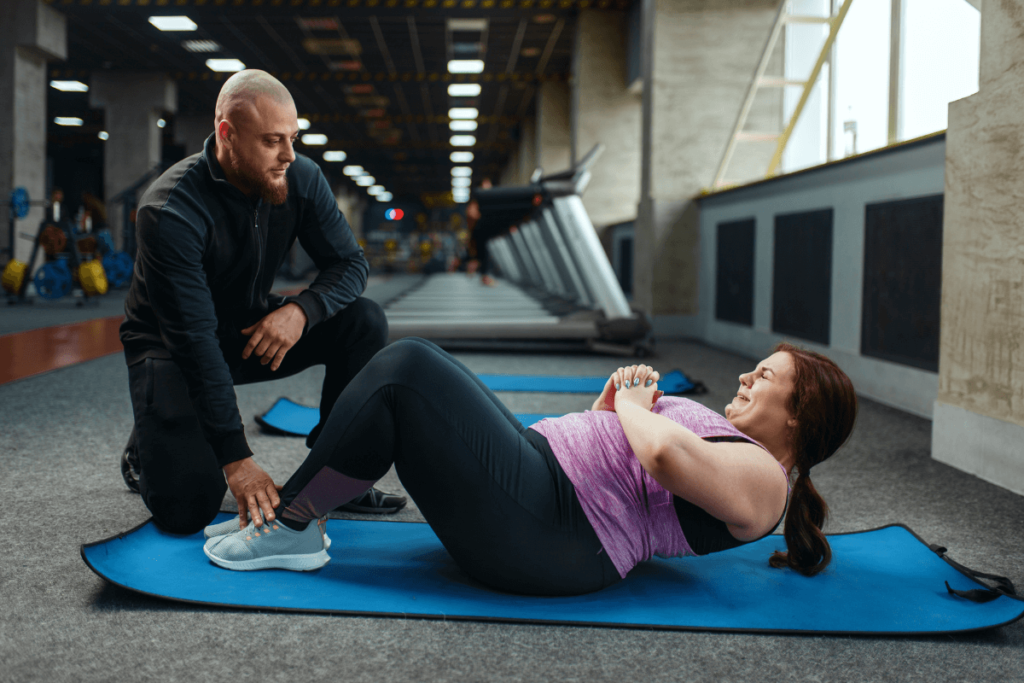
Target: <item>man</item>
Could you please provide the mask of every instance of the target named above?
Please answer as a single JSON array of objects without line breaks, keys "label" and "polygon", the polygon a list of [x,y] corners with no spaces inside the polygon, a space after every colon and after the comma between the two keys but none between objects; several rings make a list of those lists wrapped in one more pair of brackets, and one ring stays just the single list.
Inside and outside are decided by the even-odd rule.
[{"label": "man", "polygon": [[[286,87],[266,72],[247,69],[226,80],[216,103],[215,130],[201,153],[184,159],[162,175],[146,192],[138,208],[136,268],[120,333],[128,365],[135,424],[121,466],[128,487],[138,491],[158,524],[167,531],[191,535],[211,523],[228,487],[237,501],[241,527],[249,514],[257,524],[273,520],[279,488],[254,460],[244,434],[233,386],[290,376],[318,363],[326,366],[318,424],[306,440],[311,448],[341,391],[387,340],[387,321],[379,305],[362,297],[369,267],[319,168],[308,158],[294,154],[292,146],[299,130],[295,105]],[[296,238],[311,256],[320,272],[310,287],[295,296],[283,297],[269,293],[277,271]],[[405,498],[370,489],[355,505],[362,511],[394,511],[405,505]]]}]

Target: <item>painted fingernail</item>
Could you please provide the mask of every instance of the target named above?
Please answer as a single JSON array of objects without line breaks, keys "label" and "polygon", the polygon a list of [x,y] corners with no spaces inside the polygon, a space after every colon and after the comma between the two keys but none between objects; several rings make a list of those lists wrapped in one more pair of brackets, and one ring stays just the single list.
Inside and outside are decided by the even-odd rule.
[{"label": "painted fingernail", "polygon": [[640,381],[640,378],[636,378],[634,381],[634,386],[635,386],[639,385]]},{"label": "painted fingernail", "polygon": [[621,387],[619,383],[616,383],[615,386],[617,391],[621,389]]},{"label": "painted fingernail", "polygon": [[645,388],[648,387],[650,387],[654,380],[648,379],[645,384]]}]

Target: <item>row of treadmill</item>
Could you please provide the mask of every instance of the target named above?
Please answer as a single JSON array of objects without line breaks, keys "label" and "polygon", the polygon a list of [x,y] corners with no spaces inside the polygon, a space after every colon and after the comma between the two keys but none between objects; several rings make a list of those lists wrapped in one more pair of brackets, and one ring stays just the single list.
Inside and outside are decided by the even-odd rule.
[{"label": "row of treadmill", "polygon": [[545,176],[536,171],[529,185],[476,190],[481,216],[475,228],[478,234],[494,235],[486,245],[501,275],[491,288],[464,273],[441,273],[423,277],[419,284],[385,304],[392,339],[410,336],[430,338],[445,348],[504,348],[545,350],[585,349],[590,351],[642,356],[648,351],[643,341],[651,328],[644,314],[632,311],[580,198],[591,177],[590,169],[604,148],[599,144],[571,170]]}]

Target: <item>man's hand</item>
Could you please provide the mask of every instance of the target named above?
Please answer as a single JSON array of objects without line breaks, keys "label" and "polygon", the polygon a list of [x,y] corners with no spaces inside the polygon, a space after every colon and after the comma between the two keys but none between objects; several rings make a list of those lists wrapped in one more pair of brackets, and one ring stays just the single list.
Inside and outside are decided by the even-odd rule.
[{"label": "man's hand", "polygon": [[274,508],[281,503],[278,492],[281,487],[275,485],[271,478],[251,457],[224,465],[224,469],[228,485],[237,502],[240,528],[246,527],[247,512],[252,518],[257,528],[263,524],[261,508],[268,522],[275,520]]},{"label": "man's hand", "polygon": [[261,365],[272,363],[270,370],[277,371],[286,354],[300,338],[307,321],[306,314],[298,304],[291,302],[270,313],[255,324],[242,330],[242,334],[251,336],[242,353],[243,359],[248,359],[253,352],[261,359]]}]

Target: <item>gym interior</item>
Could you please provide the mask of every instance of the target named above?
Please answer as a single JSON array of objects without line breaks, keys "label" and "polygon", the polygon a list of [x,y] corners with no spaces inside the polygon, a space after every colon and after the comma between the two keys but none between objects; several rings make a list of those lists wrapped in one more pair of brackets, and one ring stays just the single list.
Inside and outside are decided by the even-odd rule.
[{"label": "gym interior", "polygon": [[[4,0],[0,8],[0,179],[10,219],[0,232],[5,302],[0,311],[0,482],[6,550],[0,557],[0,680],[370,679],[386,681],[607,680],[784,681],[1024,680],[1021,588],[1024,577],[1024,212],[1023,91],[1024,0]],[[712,601],[754,616],[724,625],[694,614],[668,624],[647,616],[660,597],[624,579],[613,616],[587,617],[603,592],[567,604],[486,593],[479,606],[419,609],[411,587],[404,607],[298,607],[266,597],[212,600],[126,585],[99,570],[88,550],[122,539],[151,516],[118,469],[135,418],[119,328],[138,265],[137,209],[149,185],[170,168],[205,149],[221,85],[240,69],[264,69],[293,96],[300,130],[293,149],[318,165],[370,267],[364,296],[384,308],[392,342],[409,336],[433,340],[477,374],[551,380],[495,391],[512,414],[557,416],[590,409],[595,395],[559,390],[559,378],[602,377],[639,362],[689,378],[687,397],[720,413],[736,394],[738,380],[784,340],[827,355],[850,377],[860,401],[856,427],[842,450],[814,470],[814,485],[827,502],[836,573],[844,567],[841,540],[868,531],[902,529],[965,589],[985,593],[975,602],[897,562],[874,575],[870,550],[840,596],[792,592],[760,609],[758,594],[732,593],[728,571]],[[280,398],[312,411],[321,399],[322,365],[287,378],[234,388],[253,459],[283,484],[309,453],[303,439],[263,424]],[[874,606],[871,628],[844,627],[843,617],[875,599],[872,579],[956,614],[949,626],[911,625],[917,603]],[[282,258],[272,291],[294,297],[317,279],[316,257],[296,242]],[[425,520],[412,499],[394,515],[332,512],[330,524],[422,524]],[[387,492],[407,493],[393,469],[378,485]],[[281,572],[253,572],[269,596]],[[977,611],[998,607],[1011,616],[971,622]],[[449,566],[450,584],[472,583]],[[345,534],[329,526],[344,557]],[[220,509],[238,514],[230,491]]]}]

